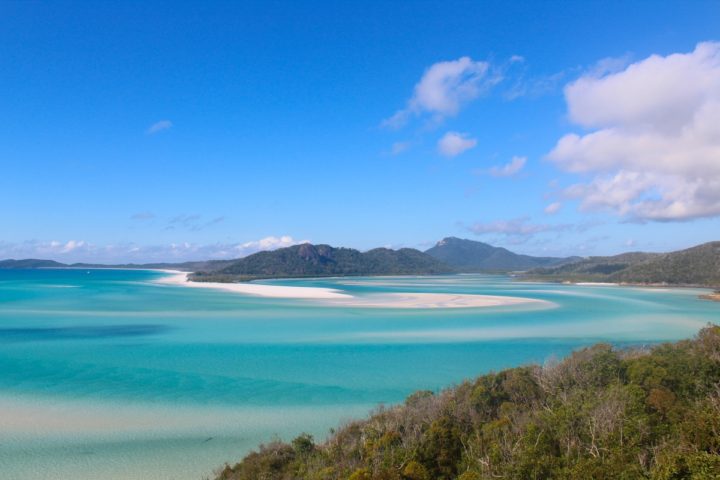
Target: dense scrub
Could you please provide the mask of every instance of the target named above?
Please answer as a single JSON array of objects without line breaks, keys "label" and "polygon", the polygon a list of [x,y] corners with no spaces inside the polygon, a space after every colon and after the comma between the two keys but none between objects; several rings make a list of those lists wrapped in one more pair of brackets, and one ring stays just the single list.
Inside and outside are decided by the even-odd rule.
[{"label": "dense scrub", "polygon": [[553,365],[522,367],[485,375],[437,394],[417,391],[400,406],[379,409],[368,419],[351,423],[332,434],[324,444],[316,444],[305,434],[288,443],[276,442],[262,446],[234,466],[227,466],[216,474],[219,480],[307,479],[394,480],[567,479],[720,479],[720,327],[708,326],[692,340],[658,346],[650,350],[617,350],[603,343],[577,352]]}]

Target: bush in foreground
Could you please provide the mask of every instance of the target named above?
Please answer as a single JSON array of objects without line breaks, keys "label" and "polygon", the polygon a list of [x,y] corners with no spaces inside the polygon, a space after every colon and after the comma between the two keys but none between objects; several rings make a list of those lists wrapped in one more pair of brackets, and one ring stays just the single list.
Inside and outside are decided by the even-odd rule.
[{"label": "bush in foreground", "polygon": [[604,343],[580,350],[555,365],[521,367],[485,375],[437,394],[425,391],[412,394],[403,405],[379,409],[367,419],[347,424],[318,446],[305,434],[288,443],[276,442],[264,445],[234,466],[227,466],[217,473],[217,480],[478,480],[499,478],[514,479],[591,479],[720,480],[720,326],[707,326],[692,340],[660,345],[649,350],[617,350]]}]

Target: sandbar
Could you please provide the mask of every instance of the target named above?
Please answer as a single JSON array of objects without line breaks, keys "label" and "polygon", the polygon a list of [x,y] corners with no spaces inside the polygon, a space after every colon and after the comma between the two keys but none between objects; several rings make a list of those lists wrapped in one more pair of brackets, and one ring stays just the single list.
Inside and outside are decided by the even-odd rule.
[{"label": "sandbar", "polygon": [[335,289],[315,287],[302,287],[271,285],[266,285],[250,283],[193,282],[188,280],[188,272],[162,270],[170,275],[167,275],[156,281],[158,283],[196,288],[205,288],[228,291],[243,294],[262,297],[304,299],[341,299],[352,298],[352,296]]},{"label": "sandbar", "polygon": [[413,292],[366,294],[359,296],[351,295],[337,289],[317,287],[304,287],[242,283],[198,282],[188,281],[188,273],[184,272],[163,270],[169,274],[156,281],[161,284],[221,290],[247,295],[263,297],[314,300],[328,306],[349,307],[378,308],[428,309],[437,308],[473,308],[531,304],[550,306],[555,305],[551,302],[531,298],[470,294],[436,293],[425,293]]}]

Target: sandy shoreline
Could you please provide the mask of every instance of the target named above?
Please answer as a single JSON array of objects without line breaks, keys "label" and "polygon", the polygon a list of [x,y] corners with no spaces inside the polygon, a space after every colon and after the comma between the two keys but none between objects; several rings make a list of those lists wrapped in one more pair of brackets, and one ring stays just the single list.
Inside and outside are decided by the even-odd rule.
[{"label": "sandy shoreline", "polygon": [[255,296],[277,298],[312,299],[345,299],[353,297],[338,290],[326,288],[306,287],[298,287],[254,284],[248,283],[193,282],[189,281],[187,272],[174,271],[170,270],[157,270],[170,274],[156,281],[158,283],[173,285],[177,285],[194,288],[205,288],[221,290]]},{"label": "sandy shoreline", "polygon": [[302,287],[245,283],[193,282],[189,281],[187,272],[168,270],[157,270],[169,274],[159,279],[156,283],[194,288],[205,288],[219,290],[260,297],[314,300],[329,306],[380,308],[415,308],[419,309],[442,308],[469,308],[490,307],[525,304],[539,304],[552,305],[551,302],[529,298],[466,294],[426,293],[385,293],[354,296],[336,289],[316,287]]}]

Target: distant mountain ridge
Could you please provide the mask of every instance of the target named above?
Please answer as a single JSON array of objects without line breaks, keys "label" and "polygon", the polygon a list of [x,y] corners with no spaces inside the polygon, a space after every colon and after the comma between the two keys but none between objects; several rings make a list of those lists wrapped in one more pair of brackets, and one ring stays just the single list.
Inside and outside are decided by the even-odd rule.
[{"label": "distant mountain ridge", "polygon": [[26,269],[49,268],[60,268],[67,267],[67,265],[52,260],[32,259],[22,259],[18,260],[14,259],[8,259],[6,260],[0,260],[0,269]]},{"label": "distant mountain ridge", "polygon": [[574,263],[559,266],[535,269],[528,272],[528,277],[567,281],[598,281],[622,283],[714,286],[720,286],[720,242],[716,241],[703,244],[683,250],[666,253],[655,253],[635,252],[607,257],[590,257]]},{"label": "distant mountain ridge", "polygon": [[71,268],[109,268],[172,269],[194,272],[193,280],[208,281],[239,281],[263,278],[368,275],[425,275],[464,272],[491,273],[524,272],[522,278],[546,281],[586,281],[649,284],[720,286],[720,241],[707,243],[676,252],[662,253],[631,252],[613,256],[575,257],[539,257],[517,254],[506,249],[471,240],[447,237],[425,252],[409,248],[396,249],[378,248],[363,252],[350,248],[338,248],[323,244],[313,245],[308,243],[270,251],[259,252],[240,259],[200,261],[191,262],[109,265],[83,263],[65,264],[56,261],[39,259],[0,260],[0,269]]},{"label": "distant mountain ridge", "polygon": [[527,255],[517,254],[501,247],[496,247],[482,242],[454,237],[445,237],[434,246],[424,252],[461,272],[499,272],[521,271],[546,266],[551,266],[579,260],[581,257],[570,257],[566,258],[554,257],[536,257]]}]

